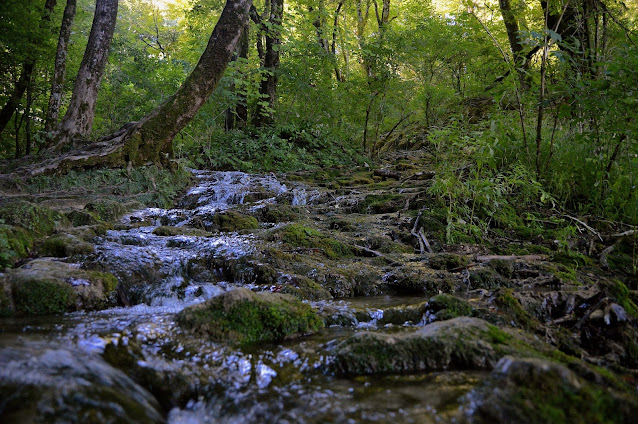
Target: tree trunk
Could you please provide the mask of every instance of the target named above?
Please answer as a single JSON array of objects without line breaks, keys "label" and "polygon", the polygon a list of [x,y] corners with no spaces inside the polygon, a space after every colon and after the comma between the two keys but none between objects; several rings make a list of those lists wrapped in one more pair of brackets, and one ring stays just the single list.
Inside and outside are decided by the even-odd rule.
[{"label": "tree trunk", "polygon": [[521,87],[524,90],[528,88],[530,75],[528,75],[529,63],[523,52],[523,46],[519,38],[519,26],[518,21],[512,9],[510,0],[499,0],[499,5],[508,37],[509,42],[513,57],[514,66],[518,74]]},{"label": "tree trunk", "polygon": [[61,24],[55,60],[55,65],[51,92],[48,104],[47,114],[45,124],[45,131],[51,132],[57,124],[59,111],[63,93],[66,69],[67,49],[71,32],[71,28],[76,12],[76,0],[67,0]]},{"label": "tree trunk", "polygon": [[64,144],[77,138],[86,138],[91,134],[99,86],[108,57],[109,49],[113,37],[117,16],[118,0],[97,0],[92,26],[87,45],[75,82],[73,92],[69,106],[63,119],[57,128],[53,140],[59,145]]},{"label": "tree trunk", "polygon": [[11,119],[27,87],[30,83],[35,65],[35,61],[31,60],[22,64],[22,71],[19,78],[14,87],[14,89],[9,99],[0,112],[0,132],[2,132]]},{"label": "tree trunk", "polygon": [[177,92],[138,122],[127,124],[118,131],[87,146],[61,155],[46,159],[34,165],[28,165],[10,174],[0,175],[0,180],[7,182],[14,181],[20,177],[28,177],[36,175],[67,172],[69,169],[106,166],[123,166],[127,164],[140,165],[152,162],[159,164],[170,165],[168,161],[172,152],[172,140],[190,121],[204,104],[218,84],[230,59],[248,18],[248,11],[253,0],[228,0],[214,29],[207,46],[198,63]]},{"label": "tree trunk", "polygon": [[281,30],[280,28],[282,23],[284,0],[271,0],[271,4],[268,31],[266,34],[266,47],[264,57],[264,66],[266,74],[260,85],[260,102],[258,102],[255,114],[255,125],[259,127],[265,125],[272,124],[273,120],[273,110],[276,97],[276,90],[278,78],[277,73],[280,61]]}]

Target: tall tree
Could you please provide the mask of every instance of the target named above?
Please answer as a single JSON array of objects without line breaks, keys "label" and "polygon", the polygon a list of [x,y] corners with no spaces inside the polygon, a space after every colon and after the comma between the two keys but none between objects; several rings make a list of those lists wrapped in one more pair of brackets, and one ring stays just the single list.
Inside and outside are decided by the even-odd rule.
[{"label": "tall tree", "polygon": [[67,50],[71,32],[71,28],[76,12],[76,0],[67,0],[61,24],[56,53],[54,71],[51,91],[49,99],[45,124],[45,129],[47,132],[52,131],[57,123],[60,106],[62,100],[66,69]]},{"label": "tall tree", "polygon": [[[31,82],[36,63],[36,57],[32,54],[22,63],[20,76],[17,80],[11,95],[0,111],[0,132],[2,132],[10,120],[15,110],[19,104],[27,88]],[[50,17],[56,5],[56,0],[46,0],[42,17],[41,25],[50,22]]]},{"label": "tall tree", "polygon": [[500,10],[506,30],[515,68],[518,74],[521,87],[525,90],[529,85],[529,65],[530,61],[525,57],[523,43],[520,36],[519,22],[513,8],[510,0],[499,0],[499,6]]},{"label": "tall tree", "polygon": [[118,0],[97,0],[95,10],[94,17],[87,45],[75,82],[72,96],[66,113],[55,132],[54,141],[59,144],[64,144],[68,141],[89,136],[92,129],[99,86],[108,57],[109,49],[113,37],[117,16]]},{"label": "tall tree", "polygon": [[255,126],[261,126],[273,123],[273,110],[276,98],[276,93],[278,78],[277,74],[280,62],[281,28],[283,16],[284,0],[271,0],[270,5],[269,18],[265,37],[266,39],[263,66],[265,73],[260,86],[260,97],[255,114]]}]

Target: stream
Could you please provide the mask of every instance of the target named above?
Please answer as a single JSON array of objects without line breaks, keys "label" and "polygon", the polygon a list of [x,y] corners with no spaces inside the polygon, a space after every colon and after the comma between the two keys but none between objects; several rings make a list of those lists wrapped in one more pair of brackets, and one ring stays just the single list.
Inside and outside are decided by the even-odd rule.
[{"label": "stream", "polygon": [[[188,191],[176,209],[147,208],[127,215],[118,227],[96,241],[95,253],[79,264],[114,273],[122,284],[130,280],[146,280],[148,284],[131,286],[119,303],[128,305],[92,312],[77,312],[60,315],[3,319],[0,334],[0,380],[14,384],[15,391],[1,402],[7,404],[33,401],[39,417],[56,422],[124,422],[215,423],[275,423],[376,422],[415,423],[449,422],[458,410],[459,398],[471,390],[484,372],[440,372],[418,375],[339,378],[329,372],[327,366],[331,360],[327,348],[355,332],[380,328],[392,332],[403,332],[405,326],[427,326],[427,317],[410,325],[376,325],[386,308],[425,301],[422,297],[375,296],[315,302],[313,306],[320,308],[328,305],[346,314],[364,310],[369,318],[346,327],[333,325],[316,334],[273,344],[265,343],[240,347],[218,344],[185,334],[173,321],[179,311],[243,284],[239,281],[225,281],[220,274],[197,266],[204,258],[231,261],[252,253],[258,248],[254,234],[220,233],[212,237],[189,235],[159,236],[152,233],[159,225],[206,228],[215,214],[242,205],[257,209],[286,196],[293,205],[305,205],[322,196],[319,190],[303,186],[288,187],[272,175],[251,175],[238,172],[195,172],[198,183]],[[28,413],[18,410],[6,422],[30,420]]]}]

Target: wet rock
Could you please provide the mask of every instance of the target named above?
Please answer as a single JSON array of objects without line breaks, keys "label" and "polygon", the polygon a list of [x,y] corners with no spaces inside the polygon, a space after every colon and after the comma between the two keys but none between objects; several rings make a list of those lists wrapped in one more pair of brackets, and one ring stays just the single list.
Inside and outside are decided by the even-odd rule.
[{"label": "wet rock", "polygon": [[490,370],[505,353],[515,351],[515,336],[480,319],[465,317],[460,317],[427,325],[416,330],[390,334],[371,332],[358,333],[337,345],[334,349],[334,360],[331,366],[333,371],[340,375],[350,376],[355,375],[414,373],[438,370]]},{"label": "wet rock", "polygon": [[7,282],[4,275],[0,273],[0,317],[12,316],[15,312],[15,306],[13,301],[11,289],[11,285]]},{"label": "wet rock", "polygon": [[537,329],[539,325],[538,321],[533,318],[528,311],[524,309],[520,302],[514,294],[513,290],[508,288],[501,288],[495,292],[490,300],[497,308],[499,312],[508,314],[512,318],[512,322],[518,326],[528,329]]},{"label": "wet rock", "polygon": [[35,315],[58,313],[80,310],[94,310],[101,309],[112,303],[111,296],[117,285],[117,280],[112,274],[93,271],[80,270],[76,265],[46,259],[36,259],[16,269],[8,270],[4,278],[5,284],[10,286],[15,312]]},{"label": "wet rock", "polygon": [[273,291],[277,291],[286,294],[292,295],[302,300],[310,300],[314,301],[330,299],[333,297],[328,290],[307,277],[296,275],[283,274],[278,279]]},{"label": "wet rock", "polygon": [[61,422],[76,423],[99,422],[142,422],[157,423],[164,422],[156,400],[145,390],[136,384],[122,372],[113,368],[98,357],[74,350],[58,348],[42,348],[30,346],[26,348],[5,348],[0,350],[0,395],[0,414],[5,422]]},{"label": "wet rock", "polygon": [[635,395],[627,395],[616,392],[607,387],[596,385],[589,382],[595,378],[582,379],[566,366],[547,360],[506,356],[499,361],[489,378],[465,397],[459,420],[466,423],[511,423],[515,422],[538,423],[610,423],[633,422],[638,410],[638,401]]},{"label": "wet rock", "polygon": [[239,288],[212,298],[201,304],[186,308],[176,316],[176,322],[185,329],[208,337],[212,340],[222,342],[235,342],[244,343],[282,340],[296,335],[316,332],[323,327],[323,322],[310,306],[289,295],[265,292],[255,293],[243,288]]},{"label": "wet rock", "polygon": [[176,236],[181,235],[190,236],[207,237],[211,235],[209,232],[196,228],[181,226],[182,227],[166,226],[159,226],[153,230],[153,234],[160,236]]},{"label": "wet rock", "polygon": [[105,347],[101,357],[114,367],[126,373],[131,379],[151,393],[159,402],[164,412],[168,412],[174,407],[182,407],[191,399],[197,396],[198,379],[189,374],[187,369],[182,364],[165,361],[158,361],[154,358],[148,358],[134,341],[121,338],[109,342]]},{"label": "wet rock", "polygon": [[92,253],[94,249],[93,245],[82,240],[73,235],[67,234],[56,234],[45,239],[38,249],[39,254],[43,256],[62,257],[67,257],[76,255],[80,255]]}]

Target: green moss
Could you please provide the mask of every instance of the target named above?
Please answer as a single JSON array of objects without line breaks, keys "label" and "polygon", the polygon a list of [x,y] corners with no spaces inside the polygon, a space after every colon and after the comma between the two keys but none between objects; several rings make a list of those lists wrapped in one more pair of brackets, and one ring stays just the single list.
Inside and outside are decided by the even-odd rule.
[{"label": "green moss", "polygon": [[64,214],[74,227],[80,226],[95,225],[99,223],[95,216],[91,212],[75,210]]},{"label": "green moss", "polygon": [[0,224],[0,269],[13,265],[14,262],[19,259],[28,256],[34,245],[34,239],[30,232],[20,227]]},{"label": "green moss", "polygon": [[258,221],[254,217],[240,213],[235,211],[229,210],[214,215],[212,219],[213,225],[211,229],[223,232],[231,232],[243,230],[257,229],[259,226]]},{"label": "green moss", "polygon": [[493,325],[488,325],[488,330],[486,334],[487,338],[491,343],[498,344],[503,344],[507,343],[512,340],[512,335],[504,331],[498,327]]},{"label": "green moss", "polygon": [[11,290],[10,285],[0,281],[0,317],[4,317],[13,315],[15,313],[15,309],[13,303]]},{"label": "green moss", "polygon": [[107,297],[114,292],[118,285],[118,281],[116,277],[112,274],[103,272],[95,271],[87,271],[89,276],[92,281],[101,281],[104,295]]},{"label": "green moss", "polygon": [[205,334],[213,340],[246,343],[265,341],[279,341],[296,334],[311,333],[323,328],[323,322],[310,306],[291,296],[273,293],[254,293],[246,289],[237,289],[213,298],[203,304],[188,308],[178,314],[176,318],[178,324],[197,333]]},{"label": "green moss", "polygon": [[434,254],[428,255],[428,263],[431,268],[439,270],[444,269],[449,270],[461,267],[466,265],[470,262],[467,256],[453,254],[447,253],[440,253],[438,254]]},{"label": "green moss", "polygon": [[607,292],[609,296],[615,299],[617,303],[623,307],[627,313],[636,318],[638,318],[638,308],[634,302],[629,298],[629,290],[626,285],[621,282],[617,280],[612,280],[614,281],[601,283],[603,285],[603,289]]},{"label": "green moss", "polygon": [[513,295],[513,291],[508,288],[500,288],[495,294],[494,303],[500,310],[509,314],[513,317],[516,323],[527,329],[532,329],[537,327],[537,324],[530,314],[525,310],[517,299]]},{"label": "green moss", "polygon": [[284,222],[288,222],[293,221],[299,218],[299,214],[296,208],[292,206],[284,204],[278,204],[270,205],[268,204],[258,210],[258,219],[263,222],[275,223]]},{"label": "green moss", "polygon": [[36,235],[41,236],[51,234],[56,227],[61,226],[68,226],[69,222],[63,215],[51,209],[36,204],[20,200],[22,201],[13,202],[0,209],[0,215],[7,224],[22,227],[32,232]]},{"label": "green moss", "polygon": [[38,280],[28,280],[14,285],[14,298],[16,311],[31,314],[39,315],[59,313],[63,313],[73,309],[75,303],[76,295],[68,284],[56,281]]},{"label": "green moss", "polygon": [[466,301],[452,295],[446,294],[441,294],[431,298],[428,302],[428,310],[435,313],[438,320],[451,319],[460,316],[472,316],[473,312],[472,306]]},{"label": "green moss", "polygon": [[197,228],[185,227],[159,226],[153,230],[153,234],[160,236],[176,236],[181,235],[190,236],[207,237],[212,235],[206,231]]},{"label": "green moss", "polygon": [[359,206],[358,209],[360,213],[371,213],[378,214],[395,212],[404,208],[405,206],[405,196],[398,194],[385,194],[381,195],[368,195]]},{"label": "green moss", "polygon": [[592,265],[592,260],[586,256],[580,253],[570,250],[562,252],[558,252],[553,255],[553,261],[562,264],[573,267],[577,267],[586,266]]},{"label": "green moss", "polygon": [[94,251],[93,245],[83,241],[72,235],[66,234],[59,234],[57,235],[51,236],[44,240],[38,250],[42,256],[65,257],[75,255],[88,254]]},{"label": "green moss", "polygon": [[85,208],[88,211],[93,213],[98,216],[101,221],[114,222],[128,212],[132,210],[142,208],[142,204],[138,202],[123,202],[106,198],[102,199],[99,199],[86,205]]},{"label": "green moss", "polygon": [[314,229],[298,224],[290,224],[275,230],[270,237],[273,241],[279,239],[292,246],[319,249],[329,258],[349,257],[354,254],[352,248],[346,244],[325,235]]}]

